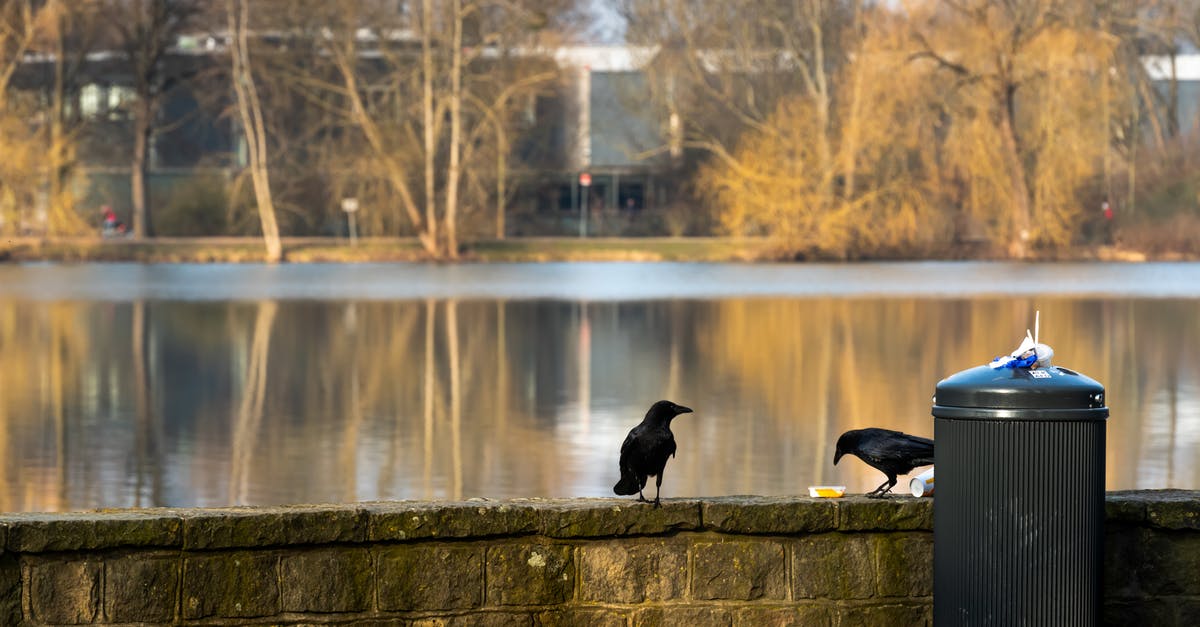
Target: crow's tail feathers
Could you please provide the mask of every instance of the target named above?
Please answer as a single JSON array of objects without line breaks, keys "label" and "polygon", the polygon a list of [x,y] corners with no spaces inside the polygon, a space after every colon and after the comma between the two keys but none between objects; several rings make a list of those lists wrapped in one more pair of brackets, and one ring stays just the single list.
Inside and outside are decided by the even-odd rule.
[{"label": "crow's tail feathers", "polygon": [[629,495],[638,494],[642,486],[639,483],[637,477],[632,474],[622,473],[621,479],[614,485],[613,490],[616,495]]}]

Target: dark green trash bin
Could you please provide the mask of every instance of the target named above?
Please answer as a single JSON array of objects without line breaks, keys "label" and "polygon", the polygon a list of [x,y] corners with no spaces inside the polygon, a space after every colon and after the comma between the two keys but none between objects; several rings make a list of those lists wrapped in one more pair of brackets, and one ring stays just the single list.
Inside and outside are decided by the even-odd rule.
[{"label": "dark green trash bin", "polygon": [[1067,368],[994,368],[982,366],[955,374],[937,383],[933,408],[935,440],[936,494],[934,504],[934,625],[940,627],[955,625],[1043,625],[1056,627],[1099,624],[1102,592],[1106,421],[1109,415],[1102,384]]}]

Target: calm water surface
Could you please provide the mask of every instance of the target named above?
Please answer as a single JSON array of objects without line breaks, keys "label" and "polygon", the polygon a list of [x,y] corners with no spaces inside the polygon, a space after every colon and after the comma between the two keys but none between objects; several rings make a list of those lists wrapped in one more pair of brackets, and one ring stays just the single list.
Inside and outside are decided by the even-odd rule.
[{"label": "calm water surface", "polygon": [[130,506],[201,506],[433,498],[611,495],[620,441],[653,401],[666,397],[697,410],[675,421],[679,456],[667,466],[664,497],[804,493],[809,484],[836,483],[865,492],[883,478],[852,458],[832,467],[832,443],[845,428],[884,426],[932,436],[931,396],[938,379],[1012,350],[1041,309],[1041,339],[1055,348],[1055,363],[1082,371],[1106,385],[1112,414],[1108,427],[1108,488],[1200,487],[1200,264],[899,263],[831,265],[660,264],[332,265],[0,265],[0,511],[51,511]]}]

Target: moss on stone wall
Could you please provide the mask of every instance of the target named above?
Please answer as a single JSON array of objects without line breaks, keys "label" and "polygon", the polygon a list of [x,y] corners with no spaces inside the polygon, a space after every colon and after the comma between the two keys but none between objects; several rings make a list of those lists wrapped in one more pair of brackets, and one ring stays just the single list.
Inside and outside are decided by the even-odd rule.
[{"label": "moss on stone wall", "polygon": [[[360,503],[336,506],[145,510],[0,516],[0,623],[293,624],[411,621],[451,625],[665,625],[710,624],[881,625],[930,623],[932,600],[932,499],[822,499],[791,497],[727,497],[710,499],[668,499],[660,510],[627,500],[602,499]],[[1109,493],[1107,500],[1106,621],[1152,620],[1153,624],[1196,624],[1200,601],[1200,493],[1175,491]]]}]

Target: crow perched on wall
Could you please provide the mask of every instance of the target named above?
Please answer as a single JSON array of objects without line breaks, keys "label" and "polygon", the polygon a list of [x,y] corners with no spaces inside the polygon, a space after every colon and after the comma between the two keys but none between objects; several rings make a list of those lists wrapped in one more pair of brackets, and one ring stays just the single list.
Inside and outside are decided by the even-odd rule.
[{"label": "crow perched on wall", "polygon": [[641,423],[630,431],[621,447],[619,464],[621,477],[613,489],[617,495],[631,495],[637,493],[640,501],[647,502],[642,493],[649,475],[656,476],[656,497],[653,502],[656,507],[660,506],[659,494],[667,458],[675,456],[676,444],[670,426],[671,420],[679,414],[692,413],[692,409],[662,399],[651,406]]},{"label": "crow perched on wall", "polygon": [[846,454],[855,455],[870,466],[879,470],[887,475],[887,480],[867,495],[880,495],[890,492],[897,482],[897,475],[909,473],[916,467],[934,464],[934,443],[931,439],[910,435],[897,431],[878,428],[865,429],[850,430],[842,434],[837,441],[834,465]]}]

